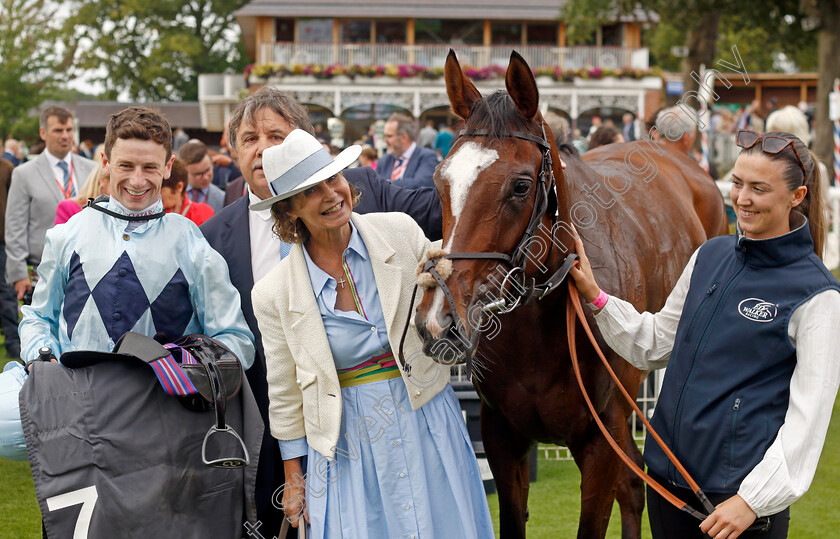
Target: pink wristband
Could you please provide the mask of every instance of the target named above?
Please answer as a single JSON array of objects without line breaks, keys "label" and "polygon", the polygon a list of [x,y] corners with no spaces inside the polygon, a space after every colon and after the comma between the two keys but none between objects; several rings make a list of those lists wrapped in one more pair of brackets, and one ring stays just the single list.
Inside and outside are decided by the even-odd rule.
[{"label": "pink wristband", "polygon": [[598,295],[595,300],[592,301],[590,305],[592,305],[595,310],[600,310],[606,305],[609,295],[602,290],[600,290]]}]

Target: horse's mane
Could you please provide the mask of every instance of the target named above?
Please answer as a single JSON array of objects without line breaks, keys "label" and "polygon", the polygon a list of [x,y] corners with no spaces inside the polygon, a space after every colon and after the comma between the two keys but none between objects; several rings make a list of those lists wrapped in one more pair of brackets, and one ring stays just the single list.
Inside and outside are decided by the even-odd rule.
[{"label": "horse's mane", "polygon": [[[522,131],[541,136],[541,132],[535,128],[534,123],[523,115],[517,108],[507,92],[498,90],[485,98],[478,101],[474,104],[466,123],[465,127],[467,131],[478,130],[488,131],[490,139],[502,139],[512,131]],[[559,151],[580,157],[580,154],[564,133],[557,133],[558,137],[554,137]],[[551,135],[551,129],[546,125],[546,135]]]},{"label": "horse's mane", "polygon": [[522,131],[535,134],[532,122],[519,112],[510,96],[505,91],[499,90],[474,103],[465,126],[467,131],[478,130],[488,131],[490,139],[501,139],[507,136],[512,131]]}]

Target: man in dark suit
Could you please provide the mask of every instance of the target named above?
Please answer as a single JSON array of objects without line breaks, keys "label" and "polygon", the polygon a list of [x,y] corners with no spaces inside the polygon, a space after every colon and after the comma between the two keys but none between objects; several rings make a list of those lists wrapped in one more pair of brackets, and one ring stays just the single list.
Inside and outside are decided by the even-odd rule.
[{"label": "man in dark suit", "polygon": [[387,154],[377,161],[377,173],[383,177],[408,188],[433,187],[433,177],[435,169],[439,161],[437,154],[430,150],[419,146],[414,142],[415,136],[415,123],[413,119],[401,114],[393,114],[385,124],[384,137],[387,147]]},{"label": "man in dark suit", "polygon": [[[256,494],[258,517],[263,524],[259,531],[264,537],[276,536],[284,515],[279,505],[284,478],[282,461],[277,442],[270,435],[268,413],[268,391],[262,338],[254,315],[251,297],[252,286],[270,271],[291,249],[272,233],[273,220],[269,210],[249,211],[249,205],[272,196],[262,168],[262,152],[269,147],[280,144],[293,129],[298,128],[314,133],[307,111],[284,92],[265,86],[238,104],[231,118],[229,132],[229,143],[237,150],[240,168],[248,187],[248,193],[224,208],[200,227],[210,245],[219,252],[228,263],[231,281],[240,293],[242,312],[255,337],[256,355],[253,366],[246,373],[267,428],[260,455]],[[363,193],[356,211],[405,211],[414,217],[430,237],[437,240],[442,234],[441,204],[434,188],[411,190],[402,188],[380,178],[369,168],[347,170],[345,177]]]}]

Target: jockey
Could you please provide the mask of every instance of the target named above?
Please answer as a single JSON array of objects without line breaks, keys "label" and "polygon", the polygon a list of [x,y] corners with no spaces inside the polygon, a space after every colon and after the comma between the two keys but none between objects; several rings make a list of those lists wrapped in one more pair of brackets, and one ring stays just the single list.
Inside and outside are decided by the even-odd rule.
[{"label": "jockey", "polygon": [[[234,353],[245,370],[253,364],[253,337],[239,309],[239,295],[230,283],[226,262],[208,245],[195,225],[180,215],[166,215],[160,197],[161,183],[172,172],[171,129],[166,119],[146,107],[130,107],[112,116],[107,127],[103,164],[110,177],[112,198],[101,197],[88,208],[47,233],[43,258],[38,269],[40,277],[31,306],[24,307],[20,329],[23,360],[30,363],[38,359],[41,348],[48,347],[56,357],[76,350],[110,352],[123,333],[131,331],[152,337],[161,332],[173,338],[198,332],[218,341]],[[4,409],[0,411],[0,442],[11,456],[21,457],[20,438],[15,435],[14,421],[3,417],[15,411]],[[48,532],[53,512],[41,498],[41,488],[60,479],[48,465],[49,454],[36,459],[47,472],[39,475],[33,464],[33,473]],[[15,367],[0,378],[0,406],[22,381],[22,369]],[[107,457],[109,444],[86,440],[94,467]],[[172,509],[197,521],[204,516],[187,506]],[[144,526],[127,518],[122,532],[138,533]],[[241,513],[225,516],[233,528],[242,531]],[[160,503],[173,499],[165,485],[158,485]],[[68,405],[86,406],[89,395],[80,390],[80,396]],[[111,511],[109,526],[119,526],[122,515]],[[170,436],[169,432],[157,442],[164,454]],[[35,440],[36,427],[26,429],[27,441]],[[97,401],[96,407],[108,415],[107,401]],[[111,441],[105,434],[90,430],[91,437]],[[107,500],[101,500],[100,512],[108,512]],[[118,385],[110,391],[130,391],[130,382],[123,389]],[[156,465],[157,453],[143,456]],[[196,486],[182,484],[177,487],[187,492]],[[127,450],[125,461],[133,458]]]}]

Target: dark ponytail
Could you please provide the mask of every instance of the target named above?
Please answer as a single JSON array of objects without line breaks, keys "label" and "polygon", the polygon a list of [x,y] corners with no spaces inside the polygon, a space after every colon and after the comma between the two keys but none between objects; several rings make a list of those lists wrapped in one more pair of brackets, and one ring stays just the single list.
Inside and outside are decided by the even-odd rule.
[{"label": "dark ponytail", "polygon": [[[811,150],[806,150],[808,157],[802,156],[806,169],[807,175],[806,184],[808,191],[805,198],[799,207],[801,212],[809,219],[809,226],[814,245],[815,252],[822,260],[825,246],[829,218],[825,201],[826,193],[823,193],[824,186],[817,156]],[[806,162],[810,160],[810,165]]]}]

